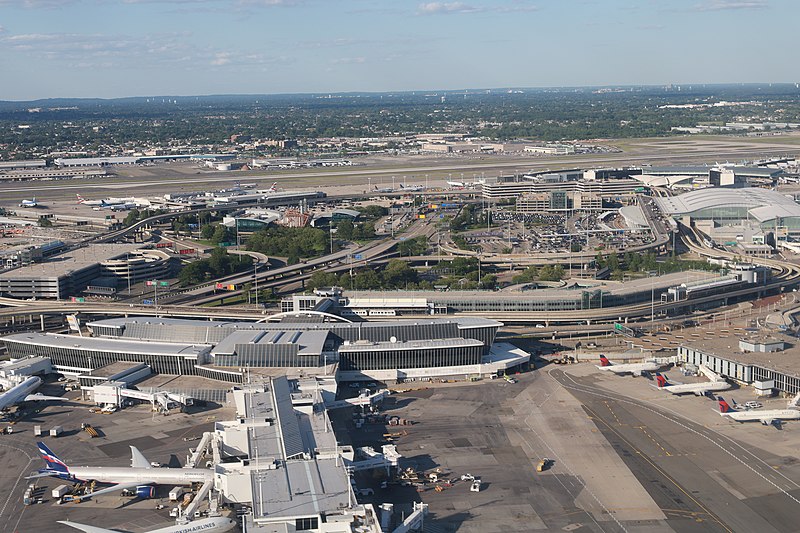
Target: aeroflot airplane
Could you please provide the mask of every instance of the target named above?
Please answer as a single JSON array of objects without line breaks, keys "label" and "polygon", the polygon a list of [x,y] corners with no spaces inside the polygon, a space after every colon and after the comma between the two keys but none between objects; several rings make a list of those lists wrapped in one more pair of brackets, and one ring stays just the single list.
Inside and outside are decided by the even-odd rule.
[{"label": "aeroflot airplane", "polygon": [[615,364],[609,361],[605,356],[601,354],[600,359],[601,364],[597,366],[598,369],[612,372],[618,375],[628,373],[632,374],[633,376],[642,375],[646,372],[653,372],[658,370],[662,365],[659,364],[653,361],[646,361],[643,363],[637,363]]},{"label": "aeroflot airplane", "polygon": [[37,442],[39,451],[47,466],[32,477],[54,476],[69,481],[93,481],[114,485],[76,498],[81,500],[107,493],[121,491],[127,489],[135,489],[136,495],[141,498],[152,498],[155,494],[154,485],[162,484],[173,485],[188,485],[213,481],[214,472],[206,469],[188,468],[153,468],[150,463],[136,447],[130,446],[132,455],[131,467],[69,467],[61,460],[42,442]]},{"label": "aeroflot airplane", "polygon": [[[228,531],[236,525],[235,521],[229,518],[223,517],[214,517],[193,521],[187,524],[171,526],[148,531],[147,533],[220,533]],[[59,521],[59,523],[69,526],[87,533],[120,533],[116,530],[107,529],[68,521]]]}]

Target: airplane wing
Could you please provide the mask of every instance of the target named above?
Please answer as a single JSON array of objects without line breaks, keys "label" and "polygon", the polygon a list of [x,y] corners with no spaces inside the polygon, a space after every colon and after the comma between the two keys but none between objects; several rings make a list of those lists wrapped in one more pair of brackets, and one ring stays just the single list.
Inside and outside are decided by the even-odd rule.
[{"label": "airplane wing", "polygon": [[138,449],[134,446],[130,446],[132,455],[131,462],[131,468],[152,468],[150,463]]},{"label": "airplane wing", "polygon": [[24,398],[24,401],[61,401],[66,400],[66,398],[60,397],[42,395],[42,394],[35,393],[29,395]]},{"label": "airplane wing", "polygon": [[86,533],[118,533],[117,531],[98,527],[94,526],[86,525],[69,521],[59,521],[58,523],[80,530]]},{"label": "airplane wing", "polygon": [[760,419],[760,422],[765,425],[773,425],[775,422],[775,420],[771,418],[764,418]]},{"label": "airplane wing", "polygon": [[119,492],[126,489],[130,489],[138,487],[138,486],[147,485],[147,483],[139,482],[129,482],[125,483],[120,483],[109,487],[76,497],[76,499],[84,500],[96,496],[113,492]]}]

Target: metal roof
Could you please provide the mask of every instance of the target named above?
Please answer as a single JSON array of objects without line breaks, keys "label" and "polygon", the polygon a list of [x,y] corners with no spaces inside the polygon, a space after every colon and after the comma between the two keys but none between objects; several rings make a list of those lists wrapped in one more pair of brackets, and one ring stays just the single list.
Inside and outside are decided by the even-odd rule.
[{"label": "metal roof", "polygon": [[298,419],[292,404],[291,391],[288,380],[285,376],[281,376],[272,380],[272,386],[275,404],[277,408],[278,420],[280,426],[284,455],[283,459],[301,458],[306,451],[300,429]]},{"label": "metal roof", "polygon": [[444,347],[449,348],[459,348],[482,347],[484,343],[475,339],[453,338],[455,339],[438,339],[417,341],[397,342],[361,343],[355,343],[340,346],[339,352],[363,352],[401,350],[420,350],[440,348]]},{"label": "metal roof", "polygon": [[775,191],[761,188],[706,188],[671,197],[660,197],[655,199],[656,203],[663,212],[672,215],[683,215],[706,209],[737,208],[747,208],[750,214],[759,221],[769,220],[779,217],[800,217],[800,206],[794,200]]},{"label": "metal roof", "polygon": [[105,338],[83,337],[59,334],[31,332],[8,335],[1,340],[5,342],[14,342],[61,348],[76,349],[101,352],[109,352],[121,354],[135,354],[195,357],[207,353],[211,347],[207,345],[201,345],[170,343],[164,343]]}]

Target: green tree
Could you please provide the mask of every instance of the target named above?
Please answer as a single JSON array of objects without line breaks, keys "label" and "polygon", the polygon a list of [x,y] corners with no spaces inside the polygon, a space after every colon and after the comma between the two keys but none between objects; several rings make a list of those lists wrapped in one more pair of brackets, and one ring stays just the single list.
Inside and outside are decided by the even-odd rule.
[{"label": "green tree", "polygon": [[338,222],[335,227],[336,229],[336,234],[337,238],[348,241],[353,240],[354,233],[355,227],[352,221],[348,219],[345,219]]},{"label": "green tree", "polygon": [[215,230],[215,225],[207,224],[201,227],[200,234],[201,238],[205,240],[209,240],[213,237]]},{"label": "green tree", "polygon": [[306,284],[307,288],[311,290],[323,287],[329,287],[338,285],[338,279],[336,274],[320,270],[313,273]]},{"label": "green tree", "polygon": [[38,219],[37,223],[39,227],[43,227],[48,228],[53,226],[53,221],[49,218],[44,216],[40,216]]}]

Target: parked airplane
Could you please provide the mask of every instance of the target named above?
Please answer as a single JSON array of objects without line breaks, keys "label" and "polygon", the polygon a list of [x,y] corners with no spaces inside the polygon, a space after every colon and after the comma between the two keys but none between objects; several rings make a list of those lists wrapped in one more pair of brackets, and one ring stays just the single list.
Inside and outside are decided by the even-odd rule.
[{"label": "parked airplane", "polygon": [[33,207],[37,207],[38,203],[35,197],[33,199],[27,200],[29,199],[24,199],[19,203],[19,207],[28,208]]},{"label": "parked airplane", "polygon": [[394,189],[390,187],[383,188],[379,188],[376,186],[375,185],[374,190],[375,192],[382,193],[393,193],[394,191]]},{"label": "parked airplane", "polygon": [[69,467],[61,460],[42,442],[37,442],[40,453],[47,466],[31,477],[53,476],[66,480],[93,481],[114,485],[76,498],[81,500],[102,494],[130,489],[135,489],[136,495],[141,498],[152,498],[155,494],[155,484],[173,485],[188,485],[213,481],[214,472],[210,470],[193,468],[153,468],[150,463],[136,447],[131,446],[131,467]]},{"label": "parked airplane", "polygon": [[707,392],[716,391],[723,391],[731,388],[731,384],[724,380],[685,384],[676,382],[672,385],[667,378],[659,373],[656,373],[656,377],[657,387],[661,390],[669,392],[673,394],[686,394],[691,393],[700,396],[704,396]]},{"label": "parked airplane", "polygon": [[653,361],[646,361],[643,363],[635,363],[615,364],[611,362],[601,353],[600,358],[601,364],[597,366],[598,369],[610,371],[618,375],[628,373],[632,374],[634,376],[639,375],[643,375],[647,372],[654,372],[660,369],[663,366]]},{"label": "parked airplane", "polygon": [[3,410],[16,404],[27,401],[60,401],[65,399],[61,397],[49,396],[38,394],[31,394],[40,386],[43,381],[39,378],[34,376],[28,378],[0,395],[0,410]]},{"label": "parked airplane", "polygon": [[402,191],[405,192],[420,192],[425,190],[425,187],[421,185],[408,185],[400,184],[399,186]]},{"label": "parked airplane", "polygon": [[137,206],[137,204],[134,198],[112,198],[110,197],[105,199],[89,200],[84,199],[80,194],[76,194],[77,199],[79,204],[105,209],[112,209],[117,208],[130,209]]},{"label": "parked airplane", "polygon": [[[230,518],[224,517],[213,517],[193,521],[182,525],[180,524],[148,531],[147,533],[220,533],[229,531],[236,526],[236,522]],[[119,533],[118,530],[114,530],[67,521],[58,521],[62,524],[82,531],[86,533]]]},{"label": "parked airplane", "polygon": [[[779,428],[782,420],[796,420],[800,419],[800,410],[792,408],[782,409],[771,409],[740,411],[734,411],[724,398],[718,396],[717,398],[721,416],[727,417],[738,422],[759,421],[765,425],[774,425]],[[800,394],[788,405],[791,407],[796,407]]]},{"label": "parked airplane", "polygon": [[468,186],[465,182],[459,181],[449,181],[449,180],[445,182],[452,188],[459,189],[463,189]]}]

